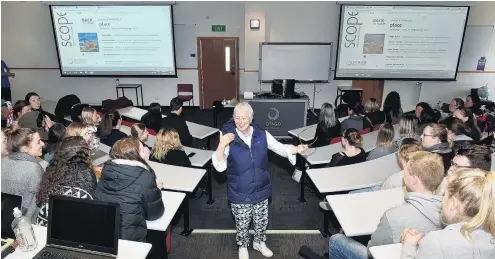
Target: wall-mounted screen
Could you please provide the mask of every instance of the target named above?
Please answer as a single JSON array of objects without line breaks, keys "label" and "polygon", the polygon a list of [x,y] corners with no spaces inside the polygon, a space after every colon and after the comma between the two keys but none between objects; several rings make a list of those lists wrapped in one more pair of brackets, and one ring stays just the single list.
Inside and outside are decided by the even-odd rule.
[{"label": "wall-mounted screen", "polygon": [[64,6],[50,6],[53,26],[61,72],[62,76],[145,76],[176,77],[172,7],[168,5],[136,5],[118,6],[114,5],[88,6]]}]

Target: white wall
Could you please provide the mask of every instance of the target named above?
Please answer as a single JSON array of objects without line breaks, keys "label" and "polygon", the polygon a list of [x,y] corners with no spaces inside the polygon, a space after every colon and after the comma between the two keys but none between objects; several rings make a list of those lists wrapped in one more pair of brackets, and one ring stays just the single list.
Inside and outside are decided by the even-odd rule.
[{"label": "white wall", "polygon": [[[326,41],[337,42],[339,7],[335,2],[250,2],[179,2],[174,8],[174,24],[196,24],[197,36],[236,36],[240,38],[240,67],[246,69],[240,73],[240,92],[260,90],[257,73],[259,62],[259,43],[265,41],[269,42]],[[8,64],[29,55],[29,60],[35,60],[39,52],[54,54],[54,45],[48,8],[40,2],[2,2],[2,57]],[[59,78],[59,70],[16,70],[17,76],[12,81],[13,99],[21,99],[28,91],[36,91],[46,98],[55,100],[69,93],[75,93],[86,103],[100,103],[102,99],[115,98],[114,79]],[[435,102],[439,100],[447,102],[454,96],[466,96],[470,88],[488,84],[495,93],[495,73],[458,73],[458,82],[424,82],[421,91],[414,81],[385,81],[384,95],[393,90],[400,92],[405,108],[412,107],[419,101]],[[193,83],[195,87],[195,103],[199,105],[197,70],[178,70],[178,79],[121,79],[121,83],[130,82],[143,83],[145,104],[152,102],[157,98],[160,103],[167,105],[170,99],[176,96],[176,83]],[[472,9],[468,24],[473,25],[495,25],[495,2],[477,2]],[[317,93],[315,103],[316,109],[325,101],[334,102],[337,85],[350,85],[352,81],[333,81],[327,84],[320,84],[316,86]],[[485,71],[495,71],[495,33],[494,33]],[[226,24],[227,33],[211,33],[211,24]],[[257,31],[250,31],[249,26],[249,19],[261,19],[261,28]],[[297,91],[303,91],[312,98],[313,85],[299,84]],[[270,90],[269,84],[264,84],[261,89]],[[131,91],[128,96],[134,98]]]}]

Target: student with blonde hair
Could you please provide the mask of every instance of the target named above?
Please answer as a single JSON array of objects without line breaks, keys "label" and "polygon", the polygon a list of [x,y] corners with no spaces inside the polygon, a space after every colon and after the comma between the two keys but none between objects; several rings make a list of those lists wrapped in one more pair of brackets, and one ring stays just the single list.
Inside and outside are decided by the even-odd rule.
[{"label": "student with blonde hair", "polygon": [[65,137],[77,136],[81,136],[88,144],[91,149],[93,148],[92,146],[91,137],[90,133],[89,133],[87,125],[82,122],[72,122],[66,129]]},{"label": "student with blonde hair", "polygon": [[156,137],[157,137],[155,144],[151,152],[150,161],[185,167],[190,167],[191,165],[189,158],[185,152],[180,140],[179,134],[175,129],[169,128],[164,128],[159,131]]},{"label": "student with blonde hair", "polygon": [[131,126],[131,136],[138,139],[141,143],[145,149],[146,154],[146,158],[148,158],[150,154],[151,147],[149,147],[146,143],[148,140],[149,135],[148,131],[146,127],[143,123],[136,123]]},{"label": "student with blonde hair", "polygon": [[462,258],[495,259],[495,177],[493,172],[485,171],[479,169],[459,168],[447,175],[447,187],[443,198],[441,218],[443,223],[447,225],[444,229],[430,232],[425,235],[414,229],[405,229],[402,234],[402,242],[401,259]]},{"label": "student with blonde hair", "polygon": [[410,115],[404,115],[404,116],[400,118],[398,128],[399,138],[397,139],[395,143],[397,148],[399,148],[403,140],[407,138],[411,138],[418,139],[419,141],[419,137],[417,134],[418,125],[419,121],[417,117]]},{"label": "student with blonde hair", "polygon": [[95,108],[89,106],[83,108],[81,114],[82,122],[87,125],[89,135],[91,136],[91,142],[94,149],[98,148],[100,144],[100,140],[98,136],[97,135],[97,131],[99,123],[101,119],[101,118]]},{"label": "student with blonde hair", "polygon": [[373,126],[376,125],[381,124],[385,122],[386,117],[384,112],[380,110],[380,106],[375,98],[370,98],[366,103],[364,108],[364,112],[365,118],[369,119],[369,120]]},{"label": "student with blonde hair", "polygon": [[395,134],[393,126],[389,123],[383,123],[380,127],[377,137],[376,147],[367,155],[367,160],[372,160],[384,156],[391,154],[397,151],[394,140]]}]

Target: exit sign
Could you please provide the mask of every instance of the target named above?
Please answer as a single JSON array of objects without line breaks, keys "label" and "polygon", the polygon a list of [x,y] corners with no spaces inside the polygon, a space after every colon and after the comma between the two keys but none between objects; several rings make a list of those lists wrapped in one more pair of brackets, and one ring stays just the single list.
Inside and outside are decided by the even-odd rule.
[{"label": "exit sign", "polygon": [[212,32],[226,32],[226,25],[212,25]]}]

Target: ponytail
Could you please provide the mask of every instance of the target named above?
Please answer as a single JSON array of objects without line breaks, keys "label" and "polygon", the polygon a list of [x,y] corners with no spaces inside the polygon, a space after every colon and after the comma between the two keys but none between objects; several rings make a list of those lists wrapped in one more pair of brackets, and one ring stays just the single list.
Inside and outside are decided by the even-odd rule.
[{"label": "ponytail", "polygon": [[97,133],[99,138],[104,139],[111,134],[113,127],[117,126],[118,122],[121,118],[120,112],[114,111],[113,112],[109,112],[105,113],[98,127]]},{"label": "ponytail", "polygon": [[465,238],[469,236],[467,239],[471,241],[470,233],[474,230],[480,227],[484,228],[488,232],[495,238],[495,208],[494,203],[495,195],[495,191],[494,172],[485,172],[485,178],[482,182],[483,186],[482,187],[482,194],[478,213],[461,228],[461,232]]}]

